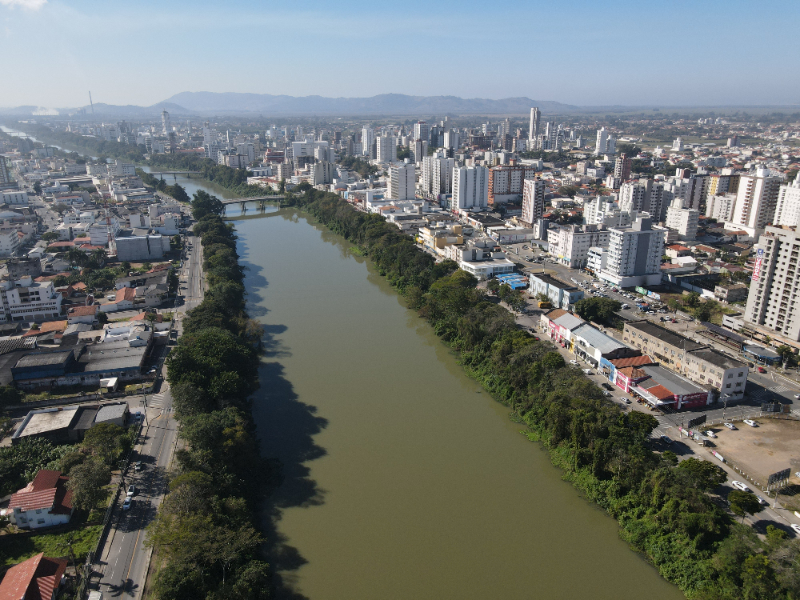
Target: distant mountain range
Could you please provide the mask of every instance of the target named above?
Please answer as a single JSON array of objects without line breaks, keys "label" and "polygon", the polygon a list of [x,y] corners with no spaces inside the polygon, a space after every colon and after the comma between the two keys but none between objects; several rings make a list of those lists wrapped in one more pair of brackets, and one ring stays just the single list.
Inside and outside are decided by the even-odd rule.
[{"label": "distant mountain range", "polygon": [[[299,116],[324,115],[414,115],[477,114],[482,115],[527,114],[532,106],[537,106],[545,113],[566,113],[582,111],[580,107],[549,101],[538,101],[523,97],[496,100],[488,99],[465,99],[454,96],[412,96],[400,94],[384,94],[366,98],[331,98],[320,96],[297,97],[282,95],[239,93],[183,92],[149,107],[95,103],[93,108],[95,116],[142,117],[155,116],[166,110],[175,115],[249,114]],[[12,116],[29,116],[41,111],[41,107],[21,106],[13,108],[0,108],[0,114]],[[72,114],[82,109],[88,115],[92,114],[92,107],[87,105],[79,108],[57,108],[60,114]]]},{"label": "distant mountain range", "polygon": [[297,97],[282,95],[239,93],[183,92],[166,99],[163,103],[173,103],[192,111],[205,114],[218,113],[258,113],[268,115],[363,115],[374,114],[378,115],[475,114],[527,114],[532,106],[539,106],[543,112],[578,112],[579,107],[551,101],[536,101],[525,97],[496,100],[488,99],[465,99],[454,96],[412,96],[401,94],[383,94],[366,98],[331,98],[320,96]]},{"label": "distant mountain range", "polygon": [[[449,115],[527,115],[532,106],[537,106],[546,114],[592,113],[602,111],[614,113],[636,110],[659,110],[653,106],[629,106],[615,105],[593,106],[576,106],[553,101],[535,100],[525,97],[506,98],[497,100],[478,98],[466,99],[454,96],[413,96],[401,94],[383,94],[365,98],[333,98],[314,95],[301,97],[248,93],[182,92],[149,107],[94,103],[94,115],[99,118],[138,118],[157,117],[164,109],[176,116],[248,115],[277,116],[367,116],[371,115],[427,117]],[[0,108],[0,115],[21,117],[47,115],[46,109],[34,106],[21,106],[13,108]],[[79,108],[57,108],[59,115],[73,115],[81,109],[85,115],[92,115],[92,107],[87,105]],[[730,109],[798,109],[794,106],[729,106]],[[696,106],[700,111],[708,107]],[[661,106],[667,110],[671,107]]]}]

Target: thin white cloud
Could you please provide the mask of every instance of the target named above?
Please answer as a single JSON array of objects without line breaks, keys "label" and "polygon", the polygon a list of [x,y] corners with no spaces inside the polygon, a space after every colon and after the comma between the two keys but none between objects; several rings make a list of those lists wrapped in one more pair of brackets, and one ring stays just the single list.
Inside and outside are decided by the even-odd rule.
[{"label": "thin white cloud", "polygon": [[43,5],[47,3],[47,0],[0,0],[0,5],[4,6],[13,7],[20,7],[29,10],[39,10]]}]

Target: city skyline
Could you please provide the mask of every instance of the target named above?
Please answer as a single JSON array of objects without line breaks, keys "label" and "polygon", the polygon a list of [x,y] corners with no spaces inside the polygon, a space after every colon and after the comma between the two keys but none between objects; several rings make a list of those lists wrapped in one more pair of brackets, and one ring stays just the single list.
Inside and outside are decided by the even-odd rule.
[{"label": "city skyline", "polygon": [[[493,99],[520,97],[584,106],[693,106],[792,105],[800,103],[800,82],[791,75],[791,57],[800,55],[800,45],[790,28],[800,15],[797,4],[779,1],[760,5],[757,11],[745,2],[676,3],[651,7],[623,0],[601,5],[578,1],[567,7],[535,2],[504,4],[503,29],[487,28],[487,18],[499,13],[478,2],[406,3],[402,7],[373,5],[357,0],[333,6],[322,2],[305,3],[302,10],[287,10],[283,4],[246,1],[233,6],[176,1],[166,4],[145,0],[133,6],[101,3],[91,0],[0,0],[0,36],[14,59],[9,61],[0,106],[74,107],[87,105],[89,89],[95,102],[151,106],[183,91],[240,92],[296,96],[365,97],[387,93]],[[424,67],[433,56],[449,65],[430,78]],[[471,49],[468,40],[483,40]]]}]

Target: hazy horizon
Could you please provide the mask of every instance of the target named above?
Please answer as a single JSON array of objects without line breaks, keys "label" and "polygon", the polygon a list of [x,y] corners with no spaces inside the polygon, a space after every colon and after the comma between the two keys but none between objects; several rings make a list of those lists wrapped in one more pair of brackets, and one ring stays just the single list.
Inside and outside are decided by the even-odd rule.
[{"label": "hazy horizon", "polygon": [[183,91],[200,91],[356,98],[392,93],[422,96],[499,99],[522,97],[581,106],[788,106],[800,104],[800,79],[792,74],[793,59],[800,55],[800,42],[792,30],[800,15],[800,3],[784,1],[760,3],[757,9],[745,1],[692,3],[687,1],[650,5],[619,0],[603,4],[580,1],[564,6],[538,2],[507,2],[501,10],[473,0],[381,6],[359,0],[333,4],[313,0],[294,10],[281,3],[246,0],[231,6],[208,2],[140,0],[133,5],[81,0],[0,0],[0,38],[11,51],[0,96],[0,107],[32,106],[67,108],[89,105],[89,90],[95,103],[149,107]]}]

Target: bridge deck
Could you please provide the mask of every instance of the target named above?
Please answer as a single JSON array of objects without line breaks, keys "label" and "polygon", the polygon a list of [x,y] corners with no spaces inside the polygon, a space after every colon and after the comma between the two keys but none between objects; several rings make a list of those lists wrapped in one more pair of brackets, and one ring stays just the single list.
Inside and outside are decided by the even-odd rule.
[{"label": "bridge deck", "polygon": [[226,205],[231,204],[237,204],[245,202],[258,201],[278,201],[284,199],[284,195],[271,195],[273,196],[253,197],[234,199],[230,199],[222,200],[222,204]]}]

